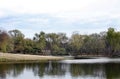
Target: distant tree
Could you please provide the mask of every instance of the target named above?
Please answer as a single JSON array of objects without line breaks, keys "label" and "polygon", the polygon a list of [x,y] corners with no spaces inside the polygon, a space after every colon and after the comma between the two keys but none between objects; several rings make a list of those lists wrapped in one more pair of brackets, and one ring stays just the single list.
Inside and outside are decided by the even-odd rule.
[{"label": "distant tree", "polygon": [[9,39],[9,35],[7,34],[8,33],[2,30],[0,30],[0,51],[5,52],[7,52],[8,44]]},{"label": "distant tree", "polygon": [[14,51],[13,52],[17,53],[18,52],[23,53],[24,49],[24,34],[20,33],[22,32],[18,30],[10,30],[9,32],[10,36],[13,41],[13,49]]},{"label": "distant tree", "polygon": [[65,33],[57,33],[59,34],[53,33],[48,33],[50,34],[46,34],[46,41],[47,47],[51,52],[52,55],[61,55],[66,54],[66,44],[68,41],[68,39]]},{"label": "distant tree", "polygon": [[8,32],[1,30],[0,31],[0,51],[3,52],[8,52],[21,53],[34,54],[51,55],[75,55],[73,56],[80,55],[102,55],[109,56],[120,55],[120,31],[117,31],[113,28],[109,28],[107,32],[94,33],[89,35],[82,35],[77,32],[75,32],[68,38],[65,33],[46,33],[42,31],[40,33],[36,33],[33,38],[34,39],[24,38],[24,34],[19,30],[11,30]]},{"label": "distant tree", "polygon": [[33,49],[35,45],[35,42],[34,44],[33,40],[26,38],[28,39],[24,39],[24,53],[28,53],[26,54],[30,53],[28,54],[34,54],[34,49]]},{"label": "distant tree", "polygon": [[35,46],[34,46],[37,53],[43,53],[42,50],[45,50],[46,46],[46,39],[45,38],[46,34],[44,32],[40,32],[40,34],[38,34],[36,33],[33,39],[35,43]]},{"label": "distant tree", "polygon": [[84,53],[89,54],[95,55],[102,54],[103,54],[103,52],[105,48],[105,41],[102,37],[102,36],[99,35],[101,34],[92,34],[90,35],[85,37],[84,42],[82,49]]},{"label": "distant tree", "polygon": [[55,55],[57,50],[59,49],[58,42],[59,44],[58,39],[58,35],[55,33],[50,33],[46,35],[46,40],[48,48],[51,52],[52,55]]},{"label": "distant tree", "polygon": [[119,52],[120,52],[120,32],[117,32],[113,29],[115,28],[109,28],[107,33],[106,40],[106,46],[108,50],[110,56],[111,56]]},{"label": "distant tree", "polygon": [[81,48],[83,44],[83,39],[82,35],[80,35],[77,33],[73,33],[69,42],[70,44],[69,43],[71,50],[71,51],[73,55],[77,55],[80,51]]}]

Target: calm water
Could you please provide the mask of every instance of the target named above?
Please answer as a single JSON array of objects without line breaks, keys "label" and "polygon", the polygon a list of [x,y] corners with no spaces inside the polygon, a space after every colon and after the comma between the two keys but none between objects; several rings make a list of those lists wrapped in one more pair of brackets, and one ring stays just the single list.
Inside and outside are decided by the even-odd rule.
[{"label": "calm water", "polygon": [[51,61],[47,62],[36,63],[18,64],[0,64],[0,79],[120,79],[120,59],[99,59],[101,60],[93,59],[86,59],[82,60],[69,60],[54,62]]}]

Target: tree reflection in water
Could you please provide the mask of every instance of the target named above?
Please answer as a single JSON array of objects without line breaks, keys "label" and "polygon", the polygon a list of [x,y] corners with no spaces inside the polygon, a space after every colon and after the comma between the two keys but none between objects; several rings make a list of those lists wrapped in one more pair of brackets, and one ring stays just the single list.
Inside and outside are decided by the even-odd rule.
[{"label": "tree reflection in water", "polygon": [[47,62],[36,63],[20,64],[0,64],[0,79],[5,79],[9,77],[10,76],[11,76],[16,79],[19,77],[19,76],[24,74],[23,72],[27,70],[32,70],[30,71],[34,74],[32,75],[39,77],[40,79],[45,77],[43,76],[48,76],[55,77],[53,76],[61,77],[65,79],[67,79],[64,76],[68,75],[72,78],[70,79],[75,78],[75,79],[78,78],[84,78],[88,77],[97,79],[120,79],[120,65],[119,63],[115,63],[101,64],[69,64],[54,62],[50,62],[51,61]]},{"label": "tree reflection in water", "polygon": [[105,67],[101,64],[71,64],[70,68],[70,72],[73,78],[74,77],[80,77],[80,76],[84,77],[88,76],[97,77],[101,78],[101,79],[105,77],[104,68]]},{"label": "tree reflection in water", "polygon": [[105,67],[106,79],[120,79],[120,64],[117,64],[113,63],[115,64],[110,63],[108,64],[106,64]]},{"label": "tree reflection in water", "polygon": [[7,73],[9,75],[13,75],[11,76],[16,77],[20,75],[20,73],[21,75],[24,70],[25,66],[26,65],[18,64],[0,64],[0,79],[3,78],[1,79],[6,79],[6,77]]}]

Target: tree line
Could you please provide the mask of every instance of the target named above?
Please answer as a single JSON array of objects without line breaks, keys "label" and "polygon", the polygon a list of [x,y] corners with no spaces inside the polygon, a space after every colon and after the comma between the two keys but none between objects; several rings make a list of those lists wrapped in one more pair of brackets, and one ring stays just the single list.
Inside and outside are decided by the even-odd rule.
[{"label": "tree line", "polygon": [[25,39],[25,35],[19,30],[15,29],[16,30],[11,30],[7,32],[3,30],[0,30],[0,51],[2,52],[19,53],[29,54],[46,55],[75,55],[73,56],[82,55],[94,55],[111,56],[119,56],[120,54],[120,31],[117,31],[113,28],[108,28],[108,31],[106,32],[95,33],[88,35],[82,35],[77,32],[72,32],[74,33],[70,36],[72,37],[67,37],[65,33],[46,33],[42,31],[39,33],[35,33],[35,34],[33,38],[34,39],[26,38]]}]

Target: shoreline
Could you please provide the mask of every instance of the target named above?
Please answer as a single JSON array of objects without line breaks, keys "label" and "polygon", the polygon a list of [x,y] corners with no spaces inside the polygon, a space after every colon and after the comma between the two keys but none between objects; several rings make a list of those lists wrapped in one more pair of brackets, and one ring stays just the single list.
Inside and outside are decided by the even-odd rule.
[{"label": "shoreline", "polygon": [[[65,60],[80,59],[98,59],[107,58],[111,58],[112,57],[110,57],[109,57],[97,56],[99,57],[93,56],[80,56],[76,57],[72,56],[47,56],[37,55],[23,54],[19,54],[5,53],[0,52],[0,63],[36,63],[40,62],[55,61]],[[120,57],[113,57],[112,58],[116,58],[120,58]]]},{"label": "shoreline", "polygon": [[0,53],[0,62],[36,62],[49,61],[53,61],[64,60],[64,57],[56,56],[48,56],[34,55],[22,54],[18,54],[4,53]]}]

